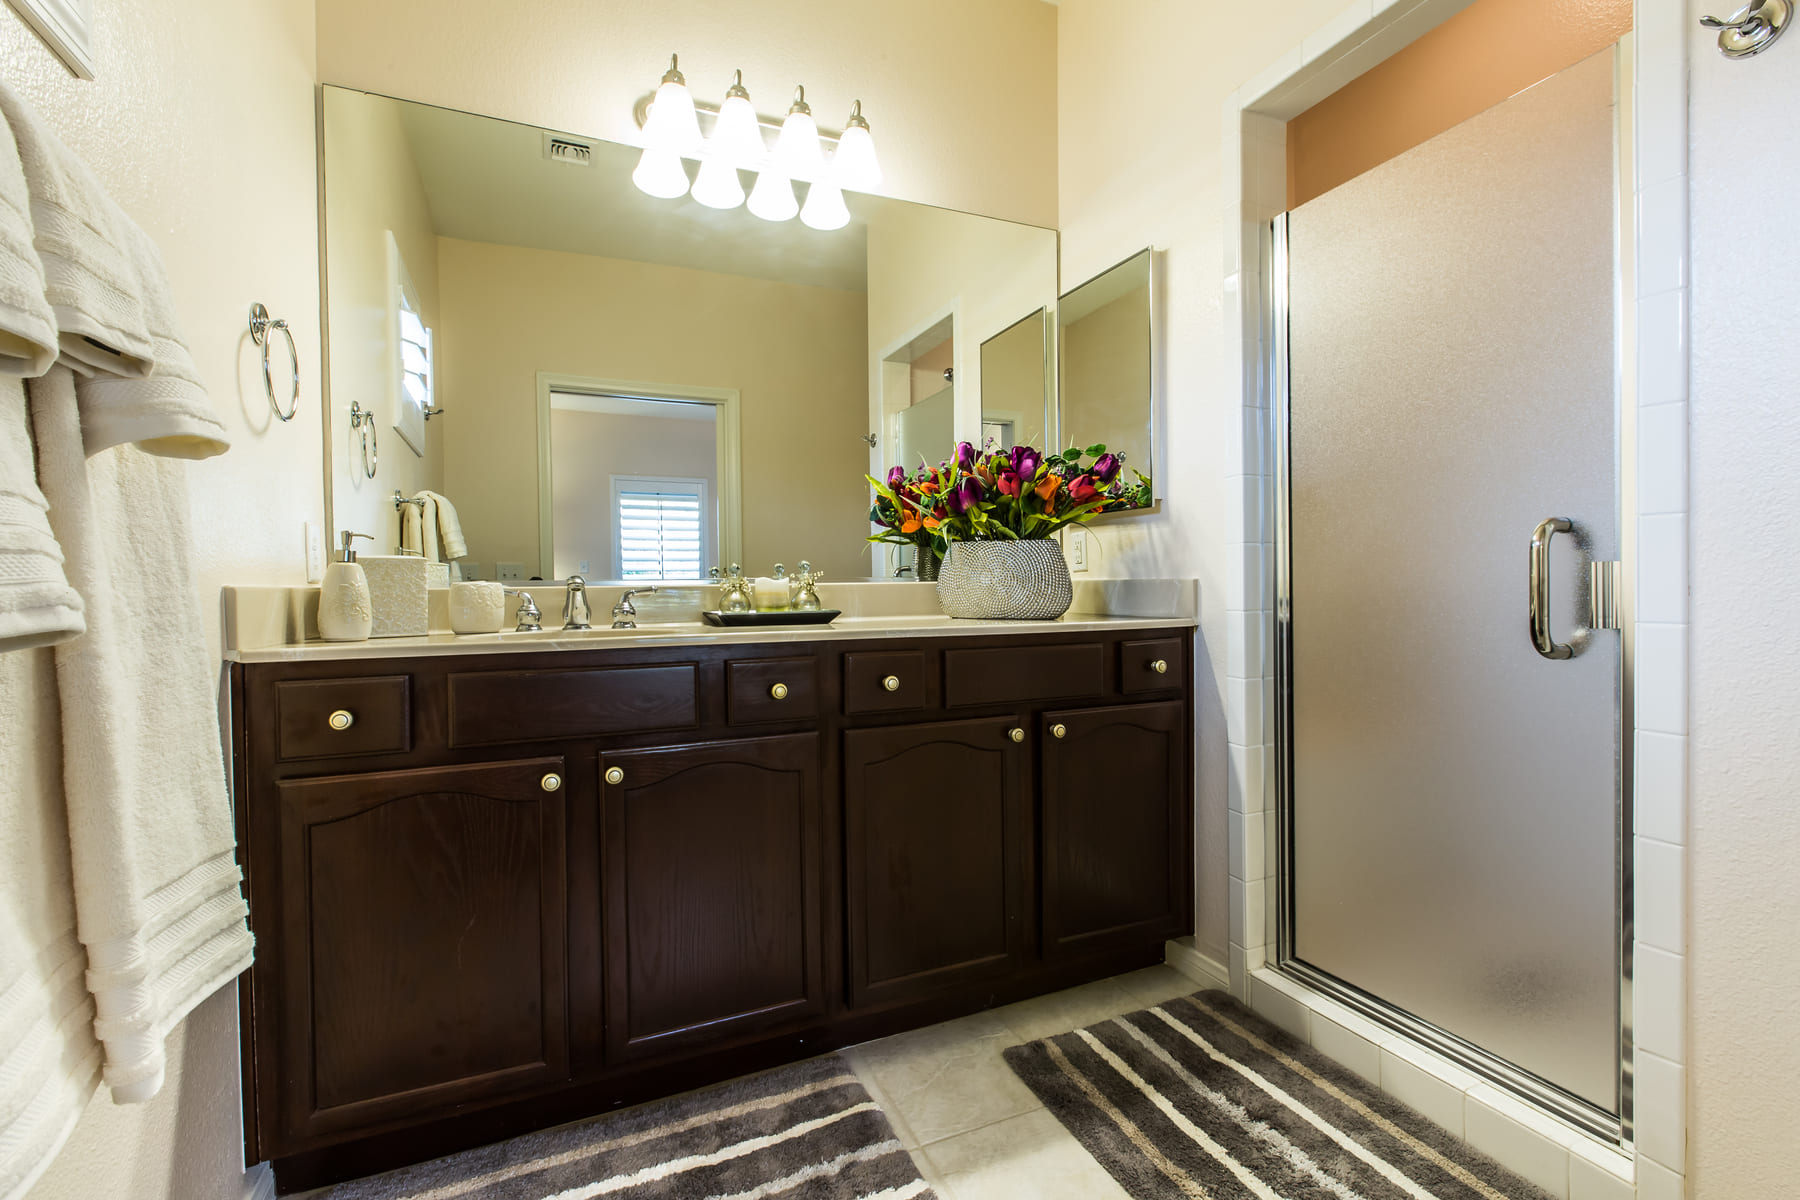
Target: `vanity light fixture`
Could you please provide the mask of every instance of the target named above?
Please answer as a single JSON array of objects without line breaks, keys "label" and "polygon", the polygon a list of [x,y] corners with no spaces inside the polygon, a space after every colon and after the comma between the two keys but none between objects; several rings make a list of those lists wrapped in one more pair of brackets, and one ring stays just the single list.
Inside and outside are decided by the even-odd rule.
[{"label": "vanity light fixture", "polygon": [[745,194],[735,165],[726,159],[715,156],[710,151],[702,160],[700,170],[692,188],[693,199],[708,207],[724,210],[734,209],[745,202]]},{"label": "vanity light fixture", "polygon": [[749,197],[748,208],[751,213],[765,220],[780,222],[793,218],[799,210],[790,180],[771,166],[761,173]]},{"label": "vanity light fixture", "polygon": [[680,155],[674,151],[655,147],[646,147],[632,175],[633,182],[639,189],[652,196],[665,199],[676,199],[689,191],[689,180]]},{"label": "vanity light fixture", "polygon": [[781,127],[774,153],[773,165],[792,179],[811,181],[822,178],[825,166],[817,125],[804,98],[804,86],[798,86],[795,92],[795,98]]},{"label": "vanity light fixture", "polygon": [[833,177],[839,188],[867,192],[878,186],[882,178],[869,125],[861,113],[860,100],[856,100],[839,140],[832,161]]},{"label": "vanity light fixture", "polygon": [[678,55],[671,55],[670,67],[663,76],[643,124],[645,148],[670,151],[679,156],[697,157],[702,147],[703,142],[694,102],[686,86],[684,77],[678,69]]},{"label": "vanity light fixture", "polygon": [[815,230],[828,231],[842,228],[849,223],[850,216],[839,185],[829,178],[822,177],[811,183],[806,202],[799,215],[802,223]]}]

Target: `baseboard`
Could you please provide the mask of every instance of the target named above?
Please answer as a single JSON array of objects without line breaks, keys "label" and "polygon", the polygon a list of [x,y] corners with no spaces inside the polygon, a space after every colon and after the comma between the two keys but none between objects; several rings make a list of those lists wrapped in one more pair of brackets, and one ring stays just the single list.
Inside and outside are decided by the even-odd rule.
[{"label": "baseboard", "polygon": [[245,1200],[276,1200],[276,1181],[271,1165],[267,1162],[261,1162],[247,1169],[244,1176],[245,1189],[244,1194]]},{"label": "baseboard", "polygon": [[1192,937],[1168,940],[1165,944],[1165,960],[1168,965],[1189,978],[1206,987],[1230,991],[1230,971],[1226,965],[1198,950]]}]

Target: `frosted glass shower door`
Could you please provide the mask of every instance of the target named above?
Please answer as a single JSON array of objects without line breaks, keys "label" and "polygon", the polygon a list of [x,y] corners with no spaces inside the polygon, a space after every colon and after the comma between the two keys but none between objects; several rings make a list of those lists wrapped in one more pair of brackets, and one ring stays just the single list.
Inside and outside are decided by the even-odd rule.
[{"label": "frosted glass shower door", "polygon": [[[1456,1036],[1607,1113],[1618,1113],[1620,634],[1588,628],[1588,561],[1620,559],[1614,76],[1611,51],[1550,79],[1288,214],[1288,617],[1285,625],[1291,779],[1284,803],[1289,839],[1287,957]],[[1550,629],[1571,657],[1541,657],[1527,628],[1528,544],[1546,518],[1567,518],[1573,530],[1552,540]]]}]

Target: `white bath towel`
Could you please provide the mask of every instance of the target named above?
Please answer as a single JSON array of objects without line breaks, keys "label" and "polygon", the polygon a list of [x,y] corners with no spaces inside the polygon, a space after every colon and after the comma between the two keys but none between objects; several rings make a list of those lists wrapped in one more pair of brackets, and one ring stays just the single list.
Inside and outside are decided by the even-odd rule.
[{"label": "white bath towel", "polygon": [[409,503],[401,505],[401,548],[403,552],[420,554],[429,562],[439,561],[438,526],[434,503],[428,494],[421,492],[414,498],[424,502],[420,504]]},{"label": "white bath towel", "polygon": [[0,375],[38,376],[48,369],[59,353],[56,319],[48,301],[42,265],[34,245],[29,192],[14,140],[6,129],[0,129]]},{"label": "white bath towel", "polygon": [[131,244],[113,225],[117,210],[90,171],[4,82],[0,79],[0,112],[12,132],[29,191],[34,242],[44,273],[46,296],[56,319],[61,358],[80,373],[101,371],[120,376],[145,376],[152,370],[153,343],[145,323],[137,271],[131,258]]},{"label": "white bath towel", "polygon": [[60,719],[53,650],[40,649],[0,655],[0,830],[0,1198],[23,1197],[61,1147],[99,1081],[102,1055],[92,1027],[94,1008],[83,978],[87,960],[77,936],[60,745]]},{"label": "white bath towel", "polygon": [[454,505],[443,495],[432,491],[422,490],[417,495],[427,500],[430,506],[435,508],[435,525],[438,543],[439,556],[431,561],[451,561],[465,557],[468,553],[467,546]]},{"label": "white bath towel", "polygon": [[87,456],[72,372],[61,364],[28,385],[40,479],[70,581],[86,602],[87,633],[54,649],[62,723],[63,768],[78,928],[88,956],[87,984],[96,1005],[94,1028],[105,1048],[104,1076],[117,1102],[139,1102],[155,1094],[164,1078],[164,1037],[197,1003],[248,966],[252,953],[222,761],[214,686],[191,566],[185,464],[124,445]]},{"label": "white bath towel", "polygon": [[150,237],[108,199],[107,207],[114,207],[113,225],[126,242],[151,343],[152,371],[148,377],[120,376],[101,371],[76,379],[84,445],[89,456],[116,445],[134,443],[147,453],[198,460],[226,452],[230,445],[178,328],[171,291],[159,250]]},{"label": "white bath towel", "polygon": [[0,375],[0,653],[50,645],[78,635],[84,631],[83,602],[65,577],[62,552],[53,535],[44,498],[36,479],[36,466],[26,405],[26,389],[22,379]]}]

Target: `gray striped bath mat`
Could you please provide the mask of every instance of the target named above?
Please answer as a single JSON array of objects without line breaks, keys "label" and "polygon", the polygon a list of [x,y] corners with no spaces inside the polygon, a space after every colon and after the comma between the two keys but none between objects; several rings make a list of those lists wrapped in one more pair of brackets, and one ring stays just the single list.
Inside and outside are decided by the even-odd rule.
[{"label": "gray striped bath mat", "polygon": [[1007,1063],[1126,1191],[1139,1200],[1173,1197],[1214,1200],[1550,1200],[1546,1194],[1353,1074],[1255,1015],[1223,992],[1209,991],[1083,1029],[1005,1050]]},{"label": "gray striped bath mat", "polygon": [[591,1200],[933,1200],[933,1195],[882,1113],[842,1058],[831,1055],[576,1124],[533,1134],[313,1193],[308,1200]]}]

